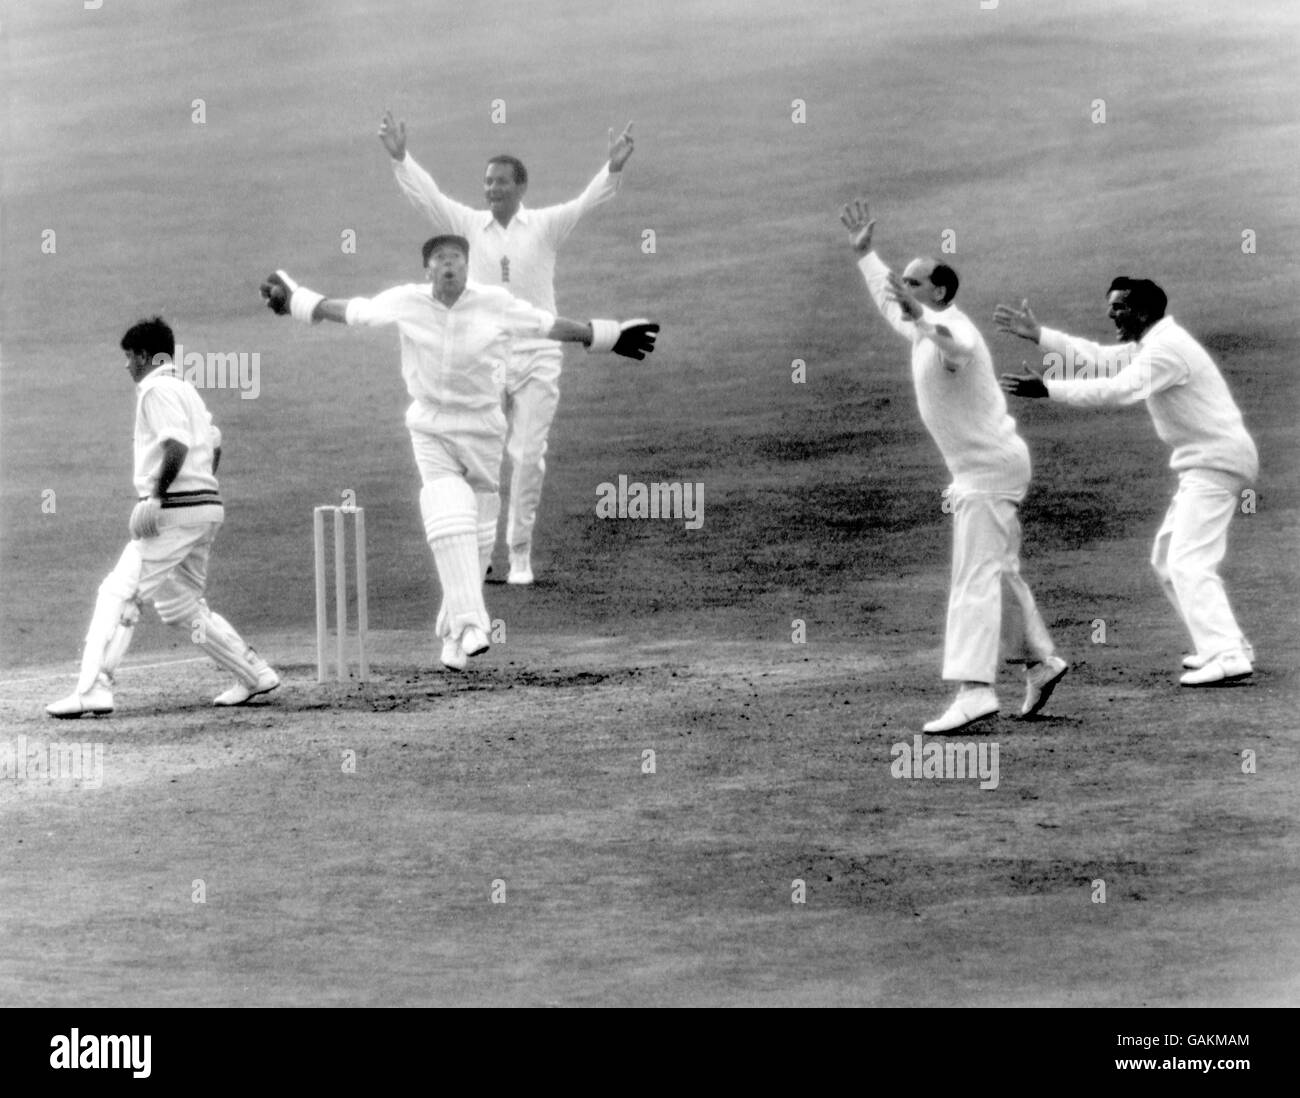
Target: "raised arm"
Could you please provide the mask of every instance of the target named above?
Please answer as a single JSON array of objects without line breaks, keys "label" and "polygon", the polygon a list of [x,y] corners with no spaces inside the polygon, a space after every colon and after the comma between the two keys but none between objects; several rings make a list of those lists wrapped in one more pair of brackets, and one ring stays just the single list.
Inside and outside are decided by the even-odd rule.
[{"label": "raised arm", "polygon": [[884,318],[896,332],[911,340],[914,329],[912,324],[895,298],[889,292],[890,279],[896,277],[873,250],[872,239],[876,221],[870,217],[868,201],[859,198],[843,207],[840,220],[849,233],[851,246],[858,257],[858,263],[870,294]]},{"label": "raised arm", "polygon": [[470,226],[480,212],[450,198],[442,193],[429,173],[407,154],[405,123],[394,119],[391,111],[385,111],[379,127],[379,139],[392,158],[395,177],[401,189],[411,203],[427,217],[435,231],[469,235]]},{"label": "raised arm", "polygon": [[620,190],[623,168],[633,151],[632,122],[629,123],[617,138],[610,129],[607,161],[579,196],[568,202],[534,211],[535,215],[545,219],[547,234],[553,246],[561,244],[573,230],[584,215],[613,198]]}]

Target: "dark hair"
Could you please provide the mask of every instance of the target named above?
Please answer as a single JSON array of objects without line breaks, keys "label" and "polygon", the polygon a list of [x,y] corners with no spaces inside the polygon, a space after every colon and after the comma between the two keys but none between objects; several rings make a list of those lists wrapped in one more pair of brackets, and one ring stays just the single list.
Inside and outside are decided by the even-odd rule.
[{"label": "dark hair", "polygon": [[460,248],[468,260],[469,244],[465,238],[454,234],[443,234],[432,237],[422,245],[422,257],[423,265],[427,266],[431,255],[439,247],[445,244],[451,244]]},{"label": "dark hair", "polygon": [[1126,276],[1118,276],[1110,284],[1107,294],[1118,291],[1126,292],[1128,305],[1145,317],[1151,320],[1159,320],[1164,316],[1168,301],[1166,293],[1153,281],[1145,279],[1133,279]]},{"label": "dark hair", "polygon": [[175,342],[172,330],[159,316],[146,320],[141,320],[126,331],[120,342],[121,349],[128,352],[143,352],[149,362],[156,364],[158,355],[165,355],[170,359],[174,356]]},{"label": "dark hair", "polygon": [[955,298],[959,284],[957,272],[947,264],[937,263],[930,275],[930,280],[932,284],[945,290],[945,305]]},{"label": "dark hair", "polygon": [[513,170],[514,180],[517,184],[527,184],[528,180],[527,170],[522,161],[513,156],[504,154],[491,157],[487,162],[489,167],[494,164],[509,164]]}]

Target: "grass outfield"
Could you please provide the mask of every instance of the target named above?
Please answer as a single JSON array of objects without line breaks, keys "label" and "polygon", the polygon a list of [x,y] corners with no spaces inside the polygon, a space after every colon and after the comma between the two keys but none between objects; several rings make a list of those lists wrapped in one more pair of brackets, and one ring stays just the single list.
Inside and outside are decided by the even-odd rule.
[{"label": "grass outfield", "polygon": [[[187,348],[260,354],[260,394],[204,393],[226,439],[221,475],[229,514],[215,553],[208,600],[290,676],[271,703],[218,718],[198,703],[220,680],[202,664],[123,676],[115,717],[71,728],[106,741],[113,779],[85,796],[0,784],[6,827],[59,823],[0,874],[26,899],[0,916],[5,932],[21,933],[84,894],[55,937],[106,925],[93,977],[63,988],[18,963],[0,962],[3,1001],[113,1001],[116,965],[136,965],[139,1002],[185,1002],[193,961],[209,966],[216,1001],[331,1002],[377,1002],[396,973],[372,965],[295,981],[294,909],[370,957],[417,938],[415,920],[364,937],[368,909],[454,879],[439,920],[446,942],[414,966],[400,1002],[742,1001],[766,987],[771,1002],[1208,1002],[1234,963],[1232,1002],[1295,1002],[1297,972],[1264,972],[1231,922],[1235,896],[1286,957],[1300,940],[1285,870],[1294,868],[1297,471],[1296,329],[1289,313],[1299,235],[1291,7],[1256,3],[1251,17],[1179,4],[1053,5],[899,4],[532,5],[486,24],[464,11],[446,22],[403,2],[313,5],[313,22],[247,3],[159,8],[123,0],[98,10],[30,6],[7,17],[0,432],[0,725],[9,737],[52,738],[39,706],[69,686],[96,587],[120,551],[130,504],[132,392],[115,345],[132,320],[161,311]],[[1235,521],[1225,577],[1262,662],[1253,687],[1187,697],[1171,687],[1182,637],[1144,562],[1172,488],[1166,455],[1142,409],[1094,415],[1027,402],[1013,407],[1036,463],[1024,514],[1026,574],[1075,670],[1051,707],[1057,723],[995,726],[1028,746],[996,795],[890,782],[888,750],[943,705],[938,658],[950,537],[938,497],[948,477],[917,416],[903,346],[873,313],[836,214],[860,190],[874,199],[880,253],[895,265],[955,234],[962,307],[984,327],[999,366],[1016,368],[1029,346],[992,333],[993,304],[1028,296],[1044,323],[1107,339],[1103,289],[1116,272],[1153,277],[1169,290],[1172,313],[1214,351],[1262,452],[1257,511]],[[568,316],[653,314],[665,326],[648,364],[568,357],[537,537],[538,588],[487,592],[510,637],[460,680],[432,667],[433,568],[421,532],[394,333],[307,329],[269,316],[255,287],[277,265],[331,294],[369,293],[416,276],[424,224],[399,194],[374,131],[384,106],[407,118],[411,150],[454,196],[475,202],[484,155],[508,149],[529,163],[533,205],[572,197],[602,162],[606,129],[636,119],[637,146],[621,196],[580,225],[560,257],[560,310]],[[351,488],[367,511],[379,683],[365,691],[317,692],[311,683],[310,509]],[[598,520],[597,485],[618,478],[703,482],[705,525]],[[530,881],[534,967],[503,965],[470,990],[500,942],[476,923],[482,881],[514,873]],[[954,933],[974,909],[988,938],[958,981],[943,933],[839,971],[836,952],[865,929],[928,918]],[[802,873],[845,882],[798,953],[804,976],[764,986],[760,961],[790,947],[788,881]],[[1072,905],[1091,874],[1135,867],[1100,940]],[[228,906],[194,936],[188,884],[218,852]],[[690,742],[654,793],[620,768],[647,745]],[[193,655],[148,612],[131,655],[135,667]],[[331,751],[374,751],[374,780],[337,788]],[[321,879],[301,854],[303,811],[338,854]],[[1034,978],[1065,936],[1078,946],[1059,983]],[[1251,786],[1233,760],[1254,745],[1271,760]],[[48,874],[70,843],[95,850],[87,865]],[[169,926],[173,950],[151,960],[146,928]],[[1104,938],[1114,969],[1088,974],[1088,951]],[[792,620],[807,622],[807,650],[790,645]],[[186,900],[140,908],[146,890]],[[1090,644],[1096,618],[1109,623],[1108,645]],[[1206,964],[1224,934],[1242,944]],[[650,960],[624,947],[650,933]]]}]

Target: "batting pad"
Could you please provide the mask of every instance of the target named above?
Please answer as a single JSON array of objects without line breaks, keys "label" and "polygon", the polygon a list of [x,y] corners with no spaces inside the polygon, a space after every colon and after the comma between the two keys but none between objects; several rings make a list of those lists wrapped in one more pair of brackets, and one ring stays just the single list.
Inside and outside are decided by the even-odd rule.
[{"label": "batting pad", "polygon": [[472,489],[460,477],[445,477],[427,483],[423,486],[420,499],[426,534],[433,555],[443,593],[443,605],[439,617],[439,636],[457,639],[467,626],[474,625],[487,632],[490,626],[482,592],[482,573],[479,562],[478,535],[478,502]]},{"label": "batting pad", "polygon": [[481,576],[485,576],[490,563],[496,537],[500,507],[500,495],[494,493],[476,493],[478,507],[477,538],[480,570]]},{"label": "batting pad", "polygon": [[192,626],[194,643],[206,653],[220,666],[232,672],[246,686],[255,687],[264,663],[224,618],[210,610],[204,601],[199,600],[199,609]]},{"label": "batting pad", "polygon": [[101,671],[111,676],[129,645],[132,630],[140,614],[135,599],[141,565],[138,551],[131,543],[123,553],[114,569],[102,582],[98,590],[95,607],[85,640],[76,693],[84,694],[92,688]]}]

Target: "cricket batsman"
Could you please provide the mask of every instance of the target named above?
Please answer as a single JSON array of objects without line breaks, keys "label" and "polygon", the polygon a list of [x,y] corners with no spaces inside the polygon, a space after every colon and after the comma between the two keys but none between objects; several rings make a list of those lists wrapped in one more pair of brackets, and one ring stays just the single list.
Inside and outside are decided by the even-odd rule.
[{"label": "cricket batsman", "polygon": [[152,601],[162,621],[185,630],[193,642],[219,665],[234,674],[237,682],[214,699],[215,706],[238,706],[281,685],[277,674],[204,599],[209,555],[224,516],[216,473],[221,454],[221,435],[196,388],[183,378],[173,360],[175,345],[172,329],[159,316],[133,325],[120,340],[128,372],[137,387],[134,445],[134,483],[139,499],[129,519],[130,540],[113,571],[102,581],[84,646],[80,676],[73,693],[45,707],[48,714],[59,719],[112,713],[114,675],[129,646],[143,601]]}]

